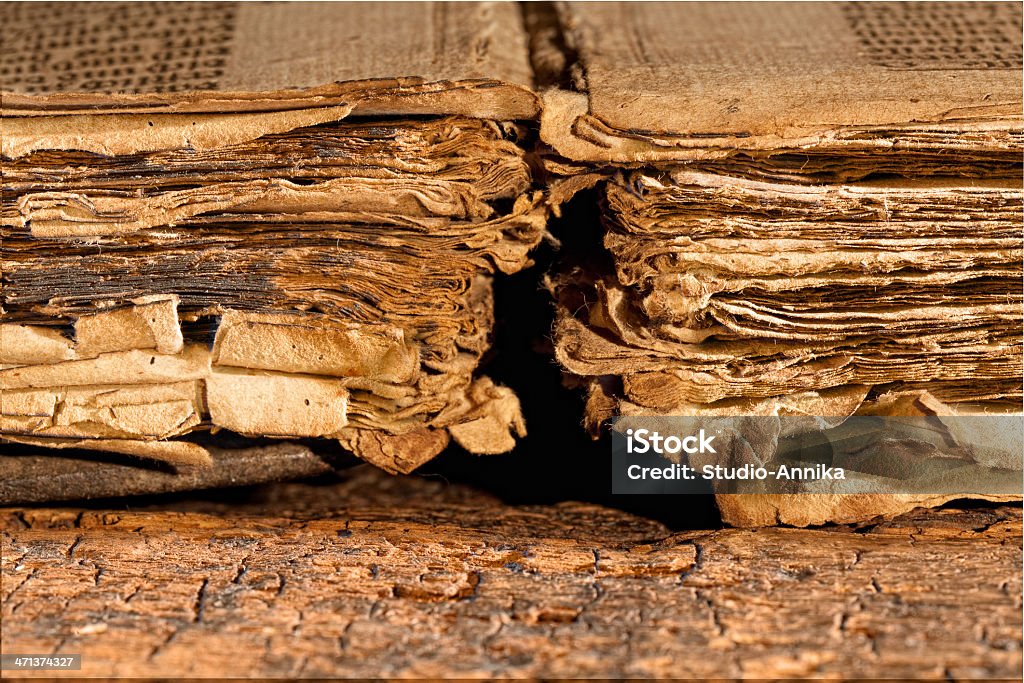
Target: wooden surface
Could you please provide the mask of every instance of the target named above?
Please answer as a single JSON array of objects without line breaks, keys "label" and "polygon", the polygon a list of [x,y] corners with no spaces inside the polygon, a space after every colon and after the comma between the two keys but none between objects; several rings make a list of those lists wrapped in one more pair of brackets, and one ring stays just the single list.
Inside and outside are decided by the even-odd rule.
[{"label": "wooden surface", "polygon": [[435,480],[392,478],[360,467],[339,485],[278,485],[247,501],[213,502],[192,499],[133,509],[9,508],[1,509],[3,653],[84,653],[82,676],[440,677],[513,676],[981,677],[1019,678],[1021,670],[1021,510],[1012,506],[920,512],[872,525],[809,530],[779,528],[673,533],[658,523],[601,507],[569,503],[548,507],[509,507],[483,494]]},{"label": "wooden surface", "polygon": [[223,448],[208,447],[210,466],[177,468],[155,461],[147,462],[125,456],[89,451],[75,455],[29,446],[5,445],[5,449],[23,449],[17,456],[0,455],[0,506],[106,497],[196,490],[310,477],[330,472],[333,467],[344,468],[360,461],[349,455],[339,453],[337,448],[313,448],[306,444],[287,442],[253,447]]}]

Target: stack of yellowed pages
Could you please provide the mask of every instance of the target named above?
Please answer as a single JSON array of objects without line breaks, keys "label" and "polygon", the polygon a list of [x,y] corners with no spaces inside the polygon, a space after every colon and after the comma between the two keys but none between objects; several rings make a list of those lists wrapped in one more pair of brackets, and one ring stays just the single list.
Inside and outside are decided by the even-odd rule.
[{"label": "stack of yellowed pages", "polygon": [[516,396],[476,372],[494,323],[491,277],[520,270],[544,232],[544,213],[525,154],[529,133],[521,123],[538,115],[520,10],[510,4],[156,3],[60,5],[9,2],[3,6],[2,101],[2,318],[0,322],[0,437],[9,442],[103,450],[185,463],[204,463],[220,432],[262,437],[330,439],[389,471],[408,471],[437,454],[453,439],[473,453],[507,452],[525,431]]},{"label": "stack of yellowed pages", "polygon": [[[1022,215],[1021,6],[1015,3],[571,4],[560,7],[561,23],[578,62],[566,65],[569,85],[547,92],[540,133],[570,190],[601,179],[603,254],[571,263],[552,283],[560,302],[556,339],[558,360],[590,390],[586,419],[593,429],[614,415],[733,416],[963,415],[1020,413],[1022,376]],[[721,496],[724,518],[735,523],[814,523],[890,512],[957,496]]]},{"label": "stack of yellowed pages", "polygon": [[[508,452],[525,430],[517,397],[485,376],[480,364],[493,339],[493,279],[522,270],[544,234],[547,211],[562,215],[563,265],[547,279],[558,300],[554,352],[574,383],[588,388],[586,423],[595,433],[612,418],[794,418],[837,429],[856,416],[937,418],[926,446],[888,443],[856,460],[917,473],[920,452],[946,465],[968,461],[981,472],[974,489],[921,489],[867,470],[856,498],[817,483],[792,490],[803,495],[720,496],[725,521],[737,524],[847,522],[967,495],[1001,499],[1020,466],[1020,437],[1000,432],[998,442],[972,451],[977,425],[943,419],[1022,413],[1022,6],[1014,3],[126,3],[3,4],[0,56],[0,268],[0,442],[100,450],[181,463],[215,462],[227,444],[335,444],[391,472],[409,472],[454,441],[472,453]],[[594,213],[563,202],[586,188],[599,203],[600,225],[582,224]],[[745,433],[766,453],[780,451],[779,434],[804,427]]]}]

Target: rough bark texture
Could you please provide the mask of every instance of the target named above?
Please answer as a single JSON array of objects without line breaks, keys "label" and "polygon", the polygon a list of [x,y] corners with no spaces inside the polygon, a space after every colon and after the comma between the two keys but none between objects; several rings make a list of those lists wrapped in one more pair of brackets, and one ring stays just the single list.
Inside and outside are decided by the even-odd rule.
[{"label": "rough bark texture", "polygon": [[339,485],[288,484],[267,489],[250,501],[184,501],[134,509],[8,508],[1,510],[3,651],[7,653],[84,653],[84,676],[441,677],[509,676],[844,677],[1019,677],[1021,669],[1021,510],[1013,506],[919,512],[876,524],[809,530],[778,528],[672,533],[660,524],[606,508],[570,503],[547,507],[512,507],[472,490],[425,479],[394,478],[360,468]]}]

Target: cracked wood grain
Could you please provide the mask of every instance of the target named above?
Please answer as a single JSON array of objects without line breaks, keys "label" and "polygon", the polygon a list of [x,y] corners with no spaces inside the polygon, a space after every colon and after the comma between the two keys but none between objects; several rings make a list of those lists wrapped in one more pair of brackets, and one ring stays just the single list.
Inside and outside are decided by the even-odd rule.
[{"label": "cracked wood grain", "polygon": [[191,500],[131,509],[2,508],[2,606],[4,652],[83,652],[85,676],[421,677],[650,677],[1018,677],[1021,667],[1021,510],[1015,506],[922,511],[871,524],[810,529],[774,528],[673,533],[658,523],[594,505],[510,506],[479,492],[426,479],[394,478],[358,468],[338,485],[279,485],[244,503]]}]

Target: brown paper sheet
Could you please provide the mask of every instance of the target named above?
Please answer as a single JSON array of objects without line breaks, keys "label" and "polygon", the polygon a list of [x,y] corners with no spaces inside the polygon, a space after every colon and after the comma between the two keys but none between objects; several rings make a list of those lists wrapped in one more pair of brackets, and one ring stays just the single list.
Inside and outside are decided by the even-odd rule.
[{"label": "brown paper sheet", "polygon": [[10,442],[56,449],[71,449],[94,450],[109,452],[166,462],[172,465],[184,467],[208,467],[211,463],[209,452],[198,444],[182,441],[141,441],[118,439],[61,439],[4,435],[4,439]]},{"label": "brown paper sheet", "polygon": [[[504,120],[533,117],[537,110],[521,17],[514,4],[497,2],[450,3],[214,3],[80,5],[68,4],[52,7],[7,2],[1,15],[7,38],[0,63],[12,70],[3,85],[3,110],[5,115],[39,115],[142,111],[146,113],[268,111],[346,105],[361,115],[457,113]],[[72,20],[101,45],[119,45],[121,50],[105,50],[113,63],[102,69],[74,59],[76,52],[86,46],[70,42],[65,46],[39,51],[35,41],[53,27],[62,27]],[[202,43],[190,44],[187,37],[203,35]]]},{"label": "brown paper sheet", "polygon": [[1021,6],[1007,2],[921,4],[793,3],[726,4],[714,3],[580,3],[560,4],[561,19],[583,75],[579,93],[555,90],[546,94],[542,135],[562,156],[585,161],[643,162],[724,157],[731,148],[754,149],[888,145],[903,134],[924,142],[936,125],[968,130],[989,130],[989,146],[1020,151],[1021,109]]}]

